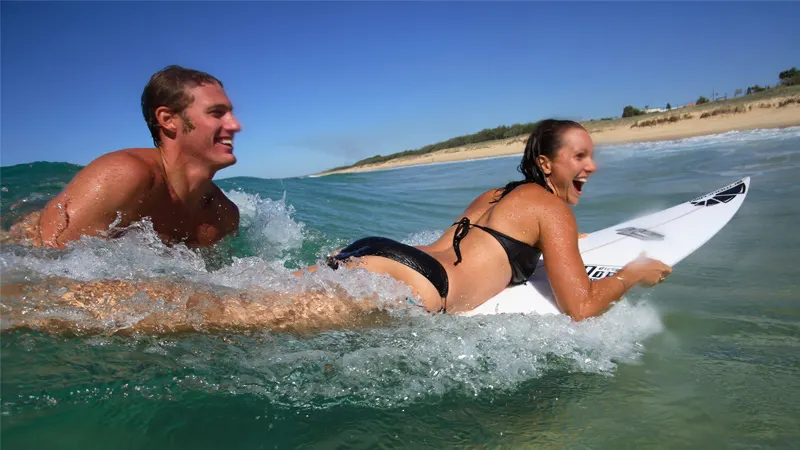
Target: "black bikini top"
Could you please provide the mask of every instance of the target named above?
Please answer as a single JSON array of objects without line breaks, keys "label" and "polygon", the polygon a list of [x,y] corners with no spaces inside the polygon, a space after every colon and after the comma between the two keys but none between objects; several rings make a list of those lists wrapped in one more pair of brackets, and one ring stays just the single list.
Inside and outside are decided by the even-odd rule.
[{"label": "black bikini top", "polygon": [[497,239],[504,249],[507,255],[512,271],[511,284],[521,284],[528,280],[535,270],[541,254],[540,250],[493,229],[475,224],[471,224],[469,218],[465,217],[452,225],[457,225],[453,241],[453,245],[457,258],[455,265],[458,265],[462,260],[460,245],[461,240],[468,234],[470,227],[478,228],[488,233]]}]

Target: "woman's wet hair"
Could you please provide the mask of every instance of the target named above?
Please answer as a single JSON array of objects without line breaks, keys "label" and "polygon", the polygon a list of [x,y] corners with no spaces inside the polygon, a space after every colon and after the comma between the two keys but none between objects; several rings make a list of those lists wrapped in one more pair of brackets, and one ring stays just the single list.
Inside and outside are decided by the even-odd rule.
[{"label": "woman's wet hair", "polygon": [[517,187],[526,183],[536,183],[551,193],[552,191],[547,183],[546,177],[537,161],[538,156],[542,155],[552,160],[557,156],[558,151],[562,146],[562,134],[572,128],[584,128],[578,122],[567,120],[546,119],[538,123],[536,128],[529,136],[522,159],[517,170],[524,175],[524,179],[508,183],[503,189],[502,195],[495,201],[498,201]]},{"label": "woman's wet hair", "polygon": [[[141,106],[143,115],[156,147],[161,145],[160,126],[154,112],[159,106],[167,106],[174,114],[183,115],[184,111],[195,99],[188,93],[187,89],[207,84],[217,84],[222,88],[222,84],[218,79],[207,73],[174,65],[170,65],[154,74],[144,88],[141,99]],[[187,125],[191,126],[187,119]]]}]

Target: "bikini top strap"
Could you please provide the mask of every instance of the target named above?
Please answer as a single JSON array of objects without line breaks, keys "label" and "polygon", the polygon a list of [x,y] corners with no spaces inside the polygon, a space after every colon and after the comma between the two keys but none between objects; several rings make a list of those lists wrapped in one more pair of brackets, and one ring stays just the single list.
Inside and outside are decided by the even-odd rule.
[{"label": "bikini top strap", "polygon": [[454,265],[458,265],[462,261],[462,257],[460,249],[460,242],[468,233],[471,225],[469,217],[464,217],[459,221],[452,224],[457,226],[454,236],[453,241],[453,245],[457,258],[457,260]]}]

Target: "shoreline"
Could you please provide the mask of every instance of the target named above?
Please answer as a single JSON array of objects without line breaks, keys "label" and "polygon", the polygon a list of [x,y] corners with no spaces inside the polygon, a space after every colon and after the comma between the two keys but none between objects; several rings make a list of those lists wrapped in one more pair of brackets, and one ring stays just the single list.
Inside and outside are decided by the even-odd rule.
[{"label": "shoreline", "polygon": [[[730,132],[758,129],[785,128],[800,125],[800,93],[749,100],[743,98],[683,108],[642,116],[609,120],[586,121],[581,123],[590,134],[596,146],[672,140]],[[527,135],[498,140],[489,141],[440,150],[423,155],[405,157],[379,163],[317,173],[308,177],[317,177],[338,174],[365,172],[428,164],[482,159],[522,154],[527,140]]]}]

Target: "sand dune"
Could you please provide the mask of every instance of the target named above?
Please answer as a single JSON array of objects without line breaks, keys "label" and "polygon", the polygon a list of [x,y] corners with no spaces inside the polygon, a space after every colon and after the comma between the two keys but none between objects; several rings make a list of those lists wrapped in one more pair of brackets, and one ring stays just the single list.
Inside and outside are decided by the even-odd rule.
[{"label": "sand dune", "polygon": [[[748,101],[743,97],[734,101],[718,102],[660,113],[623,119],[583,122],[597,145],[666,140],[722,133],[739,130],[800,126],[800,94]],[[522,153],[528,136],[519,136],[512,138],[485,142],[441,150],[424,155],[400,158],[379,163],[320,173],[322,175],[368,171],[415,165],[495,157]]]}]

